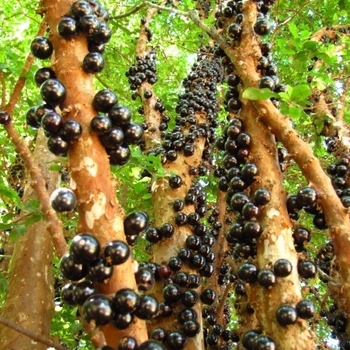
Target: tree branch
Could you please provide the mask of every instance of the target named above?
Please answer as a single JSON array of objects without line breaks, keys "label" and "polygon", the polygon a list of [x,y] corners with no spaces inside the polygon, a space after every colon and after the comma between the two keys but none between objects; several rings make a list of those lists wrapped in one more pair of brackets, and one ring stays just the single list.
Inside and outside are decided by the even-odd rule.
[{"label": "tree branch", "polygon": [[129,16],[137,12],[142,9],[142,8],[146,6],[146,3],[142,3],[138,5],[131,10],[123,14],[115,16],[110,17],[110,19],[115,19],[113,20],[124,18]]},{"label": "tree branch", "polygon": [[44,344],[50,347],[52,347],[58,350],[68,350],[64,347],[40,335],[34,333],[18,325],[4,317],[0,316],[0,323],[32,339],[37,342]]}]

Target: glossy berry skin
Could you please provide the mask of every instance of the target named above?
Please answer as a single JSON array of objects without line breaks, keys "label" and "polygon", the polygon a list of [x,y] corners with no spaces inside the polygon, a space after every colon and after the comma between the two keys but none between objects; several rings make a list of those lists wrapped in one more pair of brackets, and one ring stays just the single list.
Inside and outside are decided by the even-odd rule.
[{"label": "glossy berry skin", "polygon": [[42,119],[41,124],[44,130],[48,133],[53,134],[57,134],[60,130],[63,125],[63,121],[61,116],[57,113],[53,111],[49,111],[51,112],[46,113]]},{"label": "glossy berry skin", "polygon": [[50,40],[44,37],[40,36],[37,36],[32,42],[30,48],[31,52],[34,56],[35,57],[39,59],[45,59],[50,58],[53,52],[53,46]]},{"label": "glossy berry skin", "polygon": [[89,264],[88,271],[88,277],[91,281],[95,282],[102,283],[112,277],[113,273],[113,266],[107,264],[105,260],[101,258],[100,258]]},{"label": "glossy berry skin", "polygon": [[143,133],[143,129],[141,125],[133,122],[129,122],[129,123],[124,125],[123,128],[125,137],[125,141],[129,144],[138,144],[142,141]]},{"label": "glossy berry skin", "polygon": [[120,289],[115,295],[112,301],[115,309],[116,310],[120,313],[125,314],[129,313],[133,313],[138,306],[140,301],[139,296],[134,290],[126,288],[122,289]]},{"label": "glossy berry skin", "polygon": [[267,20],[263,18],[258,18],[254,25],[254,30],[257,35],[262,36],[269,34],[271,26]]},{"label": "glossy berry skin", "polygon": [[296,305],[296,309],[299,317],[303,319],[308,319],[313,317],[316,311],[315,306],[313,302],[309,300],[302,300]]},{"label": "glossy berry skin", "polygon": [[174,232],[174,226],[170,224],[166,223],[165,223],[160,227],[159,231],[162,238],[171,238],[173,236]]},{"label": "glossy berry skin", "polygon": [[89,14],[82,17],[81,18],[78,23],[78,28],[79,32],[83,33],[85,36],[89,38],[98,33],[100,29],[100,22],[96,16],[91,14]]},{"label": "glossy berry skin", "polygon": [[73,290],[73,296],[74,300],[77,305],[83,305],[87,298],[89,298],[91,295],[96,294],[96,290],[92,282],[91,281],[83,280],[85,281],[78,282],[75,286]]},{"label": "glossy berry skin", "polygon": [[84,71],[87,73],[93,74],[98,73],[102,71],[104,67],[104,59],[102,55],[100,53],[96,52],[90,52],[84,57],[83,64],[82,66]]},{"label": "glossy berry skin", "polygon": [[51,194],[50,198],[50,202],[52,207],[55,211],[60,213],[64,212],[68,212],[72,211],[75,207],[77,202],[76,197],[73,191],[67,188],[59,188],[55,190]]},{"label": "glossy berry skin", "polygon": [[302,260],[298,262],[298,271],[299,275],[303,278],[311,278],[315,277],[317,272],[317,268],[315,264],[311,261],[307,260]]},{"label": "glossy berry skin", "polygon": [[134,320],[134,315],[130,313],[122,314],[117,312],[114,317],[113,320],[113,325],[117,328],[121,330],[127,329],[133,322]]},{"label": "glossy berry skin", "polygon": [[197,292],[193,290],[187,290],[183,292],[181,296],[181,300],[182,304],[186,307],[191,307],[195,305],[198,301],[199,300],[199,296]]},{"label": "glossy berry skin", "polygon": [[110,119],[105,115],[96,115],[91,121],[91,129],[99,136],[107,133],[111,130],[112,126],[112,123]]},{"label": "glossy berry skin", "polygon": [[294,244],[299,245],[297,246],[302,246],[306,243],[310,241],[311,237],[309,230],[306,230],[308,229],[301,227],[299,227],[295,229],[293,233]]},{"label": "glossy berry skin", "polygon": [[82,132],[82,128],[79,122],[75,120],[71,119],[72,120],[67,120],[63,125],[61,132],[63,137],[68,141],[72,141],[78,139],[80,136]]},{"label": "glossy berry skin", "polygon": [[124,219],[124,231],[126,235],[137,235],[139,234],[147,228],[149,221],[148,215],[144,212],[134,212],[130,214]]},{"label": "glossy berry skin", "polygon": [[25,115],[27,125],[35,129],[41,128],[40,127],[41,125],[39,121],[37,120],[35,110],[36,112],[36,107],[31,107],[26,113],[26,117]]},{"label": "glossy berry skin", "polygon": [[127,163],[130,157],[131,152],[129,146],[125,143],[124,143],[117,145],[115,148],[111,149],[107,149],[107,153],[109,157],[109,159],[110,165],[115,166],[119,166]]},{"label": "glossy berry skin", "polygon": [[233,23],[228,26],[227,31],[228,36],[233,39],[238,40],[240,39],[242,33],[242,29],[240,25],[236,23]]},{"label": "glossy berry skin", "polygon": [[114,104],[110,109],[108,113],[108,117],[109,117],[113,125],[119,126],[123,126],[128,125],[131,119],[131,111],[126,107],[122,105],[120,105]]},{"label": "glossy berry skin", "polygon": [[170,176],[169,181],[169,185],[172,189],[176,189],[180,187],[181,187],[182,183],[183,183],[182,178],[178,175],[174,174]]},{"label": "glossy berry skin", "polygon": [[254,342],[258,337],[260,334],[260,332],[259,331],[251,330],[245,333],[242,338],[242,343],[245,349],[249,350],[253,350],[253,346]]},{"label": "glossy berry skin", "polygon": [[103,134],[100,138],[100,140],[102,144],[105,148],[113,149],[117,147],[119,145],[123,143],[124,139],[124,134],[123,130],[119,127],[112,127],[109,131]]},{"label": "glossy berry skin", "polygon": [[42,119],[46,113],[54,111],[54,107],[48,104],[41,104],[35,108],[35,117],[37,122],[40,123]]},{"label": "glossy berry skin", "polygon": [[153,340],[148,340],[142,343],[137,349],[140,350],[166,350],[166,348],[161,342],[151,339]]},{"label": "glossy berry skin", "polygon": [[309,187],[304,187],[298,191],[296,198],[297,203],[300,207],[304,207],[313,206],[315,203],[317,198],[317,194],[315,190],[313,188]]},{"label": "glossy berry skin", "polygon": [[102,326],[112,321],[114,314],[111,302],[106,296],[98,294],[94,294],[85,301],[83,305],[82,311],[82,315],[84,319],[88,322],[93,321],[95,322],[96,326]]},{"label": "glossy berry skin", "polygon": [[118,101],[117,97],[114,92],[108,89],[103,89],[96,93],[93,99],[93,106],[97,111],[106,113],[110,110],[112,106],[118,103]]},{"label": "glossy berry skin", "polygon": [[168,345],[169,349],[174,350],[180,350],[185,348],[187,341],[187,337],[180,331],[176,331],[169,333],[169,334],[166,340],[166,344]]},{"label": "glossy berry skin", "polygon": [[139,299],[139,303],[135,311],[135,315],[139,318],[144,320],[148,320],[155,316],[158,312],[159,308],[159,304],[156,298],[150,295],[149,295],[143,294],[145,295],[141,295]]},{"label": "glossy berry skin", "polygon": [[108,243],[104,250],[104,256],[107,262],[113,265],[118,265],[122,264],[129,258],[130,254],[130,249],[128,245],[124,242],[119,240],[115,240]]},{"label": "glossy berry skin", "polygon": [[278,323],[282,326],[287,326],[296,323],[298,315],[296,310],[293,306],[289,305],[283,305],[277,309],[276,314],[276,318]]},{"label": "glossy berry skin", "polygon": [[77,35],[78,31],[77,30],[77,24],[74,18],[70,17],[62,17],[58,24],[57,29],[59,35],[66,39],[69,39]]},{"label": "glossy berry skin", "polygon": [[99,43],[105,44],[106,43],[110,40],[112,33],[110,29],[105,22],[100,22],[99,30],[91,35],[89,35],[89,40]]},{"label": "glossy berry skin", "polygon": [[56,155],[59,156],[66,156],[69,148],[69,143],[65,140],[59,135],[52,135],[48,138],[47,142],[47,146],[50,151],[51,152]]},{"label": "glossy berry skin", "polygon": [[270,337],[266,335],[259,335],[253,342],[253,350],[274,350],[277,348],[275,343],[273,339]]},{"label": "glossy berry skin", "polygon": [[62,83],[55,79],[46,79],[42,84],[40,88],[40,92],[41,96],[46,103],[55,106],[59,105],[65,100],[66,96],[66,89],[63,85]]},{"label": "glossy berry skin", "polygon": [[56,77],[56,76],[53,70],[49,67],[43,67],[41,68],[40,68],[35,72],[34,79],[37,86],[40,87],[46,80],[51,79],[55,79]]},{"label": "glossy berry skin", "polygon": [[0,111],[0,124],[2,125],[6,125],[10,123],[11,121],[11,117],[8,113],[4,111]]},{"label": "glossy berry skin", "polygon": [[267,269],[263,269],[259,271],[257,277],[258,283],[262,286],[266,288],[272,287],[276,282],[276,277],[274,273],[271,270]]},{"label": "glossy berry skin", "polygon": [[137,347],[137,343],[135,338],[129,336],[125,336],[120,339],[118,346],[118,350],[135,350],[139,347]]},{"label": "glossy berry skin", "polygon": [[70,9],[71,14],[77,19],[79,19],[82,17],[93,13],[93,10],[89,3],[86,1],[75,1],[72,5]]},{"label": "glossy berry skin", "polygon": [[145,291],[151,289],[155,282],[155,277],[153,273],[150,269],[146,268],[142,267],[144,268],[139,268],[135,275],[136,282],[139,290]]},{"label": "glossy berry skin", "polygon": [[188,320],[183,323],[182,328],[181,328],[184,334],[189,337],[193,337],[197,335],[199,333],[200,329],[200,324],[195,320]]},{"label": "glossy berry skin", "polygon": [[182,294],[180,286],[179,286],[176,284],[170,283],[163,288],[163,297],[165,302],[169,304],[171,304],[176,302],[179,300],[180,300]]},{"label": "glossy berry skin", "polygon": [[61,288],[60,292],[60,296],[63,303],[74,306],[76,304],[74,300],[73,292],[75,285],[74,283],[67,283]]},{"label": "glossy berry skin", "polygon": [[270,193],[267,189],[261,188],[255,191],[253,196],[254,200],[254,203],[259,206],[265,205],[270,202],[271,198],[271,194]]},{"label": "glossy berry skin", "polygon": [[289,260],[285,259],[280,259],[276,261],[274,265],[274,274],[275,272],[276,276],[283,277],[287,277],[292,271],[293,266],[292,265]]},{"label": "glossy berry skin", "polygon": [[269,76],[264,76],[259,80],[258,85],[259,88],[267,88],[273,91],[275,88],[275,81]]},{"label": "glossy berry skin", "polygon": [[96,237],[88,233],[82,233],[73,237],[73,238],[69,245],[69,252],[73,259],[78,262],[91,263],[98,258],[100,251],[100,246],[99,242]]},{"label": "glossy berry skin", "polygon": [[207,305],[212,305],[215,301],[217,296],[216,292],[212,289],[206,288],[208,289],[204,289],[200,296],[201,302]]},{"label": "glossy berry skin", "polygon": [[238,269],[237,273],[239,278],[246,282],[251,283],[255,282],[257,281],[258,269],[256,265],[252,263],[246,262],[247,263],[243,263]]},{"label": "glossy berry skin", "polygon": [[61,257],[59,264],[59,269],[61,274],[67,279],[73,281],[78,281],[85,277],[87,272],[87,266],[84,264],[75,262],[73,258],[68,254],[70,253],[67,253]]}]

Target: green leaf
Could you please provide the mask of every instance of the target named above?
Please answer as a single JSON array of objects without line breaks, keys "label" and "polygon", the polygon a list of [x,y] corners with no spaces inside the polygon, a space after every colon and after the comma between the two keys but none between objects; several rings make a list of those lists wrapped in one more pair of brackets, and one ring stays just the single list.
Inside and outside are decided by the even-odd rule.
[{"label": "green leaf", "polygon": [[13,242],[20,238],[22,236],[23,236],[26,231],[28,227],[26,224],[17,224],[19,225],[14,225],[12,230],[10,233],[10,241]]},{"label": "green leaf", "polygon": [[299,38],[299,31],[296,25],[292,22],[291,21],[288,25],[289,30],[293,36],[295,38]]},{"label": "green leaf", "polygon": [[307,97],[308,97],[311,95],[312,91],[309,85],[305,84],[300,84],[302,85],[297,85],[297,86],[293,88],[293,90],[291,94],[291,100],[292,100],[298,103],[305,102]]},{"label": "green leaf", "polygon": [[19,198],[17,192],[10,187],[7,186],[3,183],[1,183],[0,186],[0,196],[3,196],[15,202],[18,202],[19,200]]},{"label": "green leaf", "polygon": [[242,95],[243,99],[254,100],[264,100],[268,99],[272,97],[278,97],[278,94],[274,92],[267,88],[260,89],[251,87],[244,90]]}]

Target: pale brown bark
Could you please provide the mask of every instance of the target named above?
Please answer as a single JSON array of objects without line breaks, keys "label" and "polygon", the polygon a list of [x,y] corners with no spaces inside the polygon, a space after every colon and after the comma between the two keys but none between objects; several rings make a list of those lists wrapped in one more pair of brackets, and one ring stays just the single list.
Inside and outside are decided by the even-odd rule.
[{"label": "pale brown bark", "polygon": [[257,265],[259,269],[272,268],[274,263],[279,259],[287,259],[292,263],[293,267],[292,273],[286,278],[277,278],[277,284],[268,290],[257,284],[251,284],[249,289],[250,299],[258,321],[258,327],[275,339],[279,348],[292,350],[311,349],[315,347],[314,336],[303,319],[298,319],[297,323],[291,327],[283,327],[278,324],[274,316],[278,308],[283,304],[294,305],[302,299],[297,268],[298,256],[295,250],[292,235],[292,224],[286,208],[286,193],[283,187],[283,178],[279,167],[276,144],[271,133],[256,117],[256,111],[251,101],[247,101],[240,111],[245,123],[245,131],[249,133],[252,139],[251,154],[250,161],[257,165],[259,172],[255,182],[252,186],[252,191],[259,188],[267,188],[271,195],[271,201],[261,209],[260,221],[264,229],[263,233],[258,242],[257,259]]},{"label": "pale brown bark", "polygon": [[[66,40],[60,37],[56,30],[59,19],[68,12],[70,6],[74,1],[70,0],[52,1],[44,0],[43,4],[46,10],[46,18],[51,30],[51,38],[55,51],[52,60],[52,66],[58,78],[65,85],[67,92],[67,97],[64,103],[63,115],[67,119],[74,119],[81,124],[83,131],[81,137],[71,145],[69,152],[69,169],[72,180],[72,187],[76,194],[78,201],[78,208],[79,217],[78,232],[89,232],[94,234],[99,240],[102,246],[106,245],[110,240],[125,240],[123,225],[124,212],[116,197],[116,186],[111,174],[108,157],[97,136],[90,131],[90,121],[96,113],[92,106],[92,101],[96,92],[93,85],[93,76],[84,72],[81,67],[84,57],[88,53],[86,39],[81,35],[71,40]],[[132,257],[123,264],[117,266],[111,279],[106,283],[99,286],[101,293],[112,294],[122,288],[128,287],[137,290],[132,262]],[[110,324],[102,328],[108,345],[116,347],[121,337],[127,334],[134,336],[139,344],[148,338],[145,322],[135,317],[135,321],[126,331],[120,331]]]},{"label": "pale brown bark", "polygon": [[[5,302],[0,314],[18,325],[35,334],[50,338],[50,328],[53,311],[53,288],[52,265],[53,248],[47,222],[43,220],[30,226],[23,236],[15,242],[9,272],[8,287]],[[47,346],[37,342],[14,330],[0,324],[0,349],[45,350]],[[36,148],[33,156],[41,165],[41,172],[46,180],[49,192],[57,187],[59,180],[59,172],[53,173],[48,170],[50,163],[56,158],[46,149],[46,139],[41,130],[37,138]],[[37,196],[29,182],[25,188],[23,199],[24,203]]]}]

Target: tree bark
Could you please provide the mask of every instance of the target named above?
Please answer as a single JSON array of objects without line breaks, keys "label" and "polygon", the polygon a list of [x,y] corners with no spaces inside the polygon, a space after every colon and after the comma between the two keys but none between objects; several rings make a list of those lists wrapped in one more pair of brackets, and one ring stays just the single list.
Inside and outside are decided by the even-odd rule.
[{"label": "tree bark", "polygon": [[[1,315],[35,334],[50,338],[50,326],[54,309],[53,300],[54,292],[53,287],[52,266],[53,248],[50,234],[47,229],[48,223],[44,219],[28,227],[23,237],[19,238],[15,243],[10,265],[8,285],[5,302],[1,311]],[[41,170],[47,184],[49,191],[53,191],[59,183],[59,172],[53,173],[48,170],[49,165],[56,157],[49,152],[46,147],[46,139],[42,131],[39,131],[33,156],[41,166]],[[12,329],[0,324],[0,349],[46,350],[47,346],[36,342]],[[24,191],[23,204],[37,196],[28,181]]]}]

